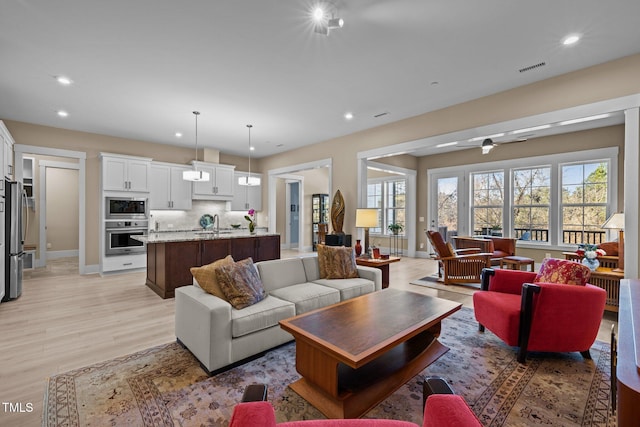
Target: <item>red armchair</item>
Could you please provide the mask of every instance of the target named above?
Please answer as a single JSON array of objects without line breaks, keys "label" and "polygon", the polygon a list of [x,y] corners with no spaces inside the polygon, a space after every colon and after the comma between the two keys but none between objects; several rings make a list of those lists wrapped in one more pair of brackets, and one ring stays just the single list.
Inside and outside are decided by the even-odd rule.
[{"label": "red armchair", "polygon": [[[410,422],[379,419],[335,419],[294,421],[276,424],[274,410],[269,402],[258,401],[254,402],[239,403],[235,408],[230,422],[229,427],[354,427],[418,427],[418,425]],[[427,398],[424,415],[423,427],[481,427],[481,424],[461,396],[450,394],[434,394]]]},{"label": "red armchair", "polygon": [[[485,327],[509,345],[519,347],[517,359],[520,363],[524,363],[528,351],[553,352],[568,352],[579,351],[586,358],[590,358],[589,350],[596,338],[604,311],[606,291],[586,283],[590,273],[589,269],[572,261],[545,258],[539,274],[523,271],[485,269],[482,274],[481,291],[474,293],[473,297],[475,317],[479,324],[479,331],[484,332]],[[571,269],[583,283],[565,284],[560,280],[563,275],[557,272]]]}]

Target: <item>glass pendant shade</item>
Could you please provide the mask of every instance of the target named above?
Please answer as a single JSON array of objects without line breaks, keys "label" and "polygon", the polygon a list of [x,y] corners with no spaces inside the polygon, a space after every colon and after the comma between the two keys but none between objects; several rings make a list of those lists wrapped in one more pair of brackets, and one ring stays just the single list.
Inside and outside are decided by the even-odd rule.
[{"label": "glass pendant shade", "polygon": [[[183,180],[188,181],[195,181],[193,182],[202,181],[210,181],[210,175],[208,172],[196,170],[198,169],[195,163],[193,165],[193,170],[189,170],[183,171]],[[198,117],[200,112],[196,111],[192,111],[195,116],[195,161],[198,162]]]}]

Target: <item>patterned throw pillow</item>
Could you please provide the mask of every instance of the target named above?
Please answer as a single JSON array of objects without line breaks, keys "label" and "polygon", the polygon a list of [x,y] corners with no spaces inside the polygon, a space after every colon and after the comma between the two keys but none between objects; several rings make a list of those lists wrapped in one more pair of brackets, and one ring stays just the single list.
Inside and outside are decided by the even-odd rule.
[{"label": "patterned throw pillow", "polygon": [[215,269],[218,282],[228,302],[236,309],[241,309],[254,304],[264,299],[266,295],[263,285],[253,264],[252,258],[248,258],[231,264],[223,265]]},{"label": "patterned throw pillow", "polygon": [[533,283],[550,283],[576,285],[582,286],[586,285],[590,277],[591,271],[588,267],[576,262],[566,260],[550,258],[545,258],[539,272],[535,278]]},{"label": "patterned throw pillow", "polygon": [[190,268],[191,273],[201,288],[207,292],[224,300],[227,300],[219,285],[215,271],[219,266],[233,264],[234,260],[230,254],[227,257],[217,260],[212,263],[199,267],[194,267]]},{"label": "patterned throw pillow", "polygon": [[334,279],[355,278],[359,277],[355,260],[355,255],[354,251],[351,247],[335,246],[317,245],[320,279]]}]

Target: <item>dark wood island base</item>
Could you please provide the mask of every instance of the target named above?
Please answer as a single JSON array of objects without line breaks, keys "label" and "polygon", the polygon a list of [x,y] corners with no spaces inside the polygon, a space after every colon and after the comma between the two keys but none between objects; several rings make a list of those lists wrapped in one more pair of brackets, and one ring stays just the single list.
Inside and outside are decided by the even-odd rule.
[{"label": "dark wood island base", "polygon": [[175,297],[175,288],[192,284],[192,276],[189,268],[205,265],[232,254],[235,261],[251,257],[255,262],[280,258],[280,235],[275,235],[254,236],[223,238],[215,238],[179,241],[147,241],[147,272],[146,285],[164,299]]}]

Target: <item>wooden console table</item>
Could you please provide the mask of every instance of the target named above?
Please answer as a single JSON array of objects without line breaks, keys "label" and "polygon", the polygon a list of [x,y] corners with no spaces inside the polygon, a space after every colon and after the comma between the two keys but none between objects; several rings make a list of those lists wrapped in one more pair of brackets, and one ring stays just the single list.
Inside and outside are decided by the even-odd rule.
[{"label": "wooden console table", "polygon": [[620,293],[620,280],[624,278],[624,273],[615,271],[611,268],[607,268],[599,267],[597,270],[592,272],[589,281],[590,284],[594,285],[606,290],[607,294],[605,309],[609,311],[618,312]]}]

